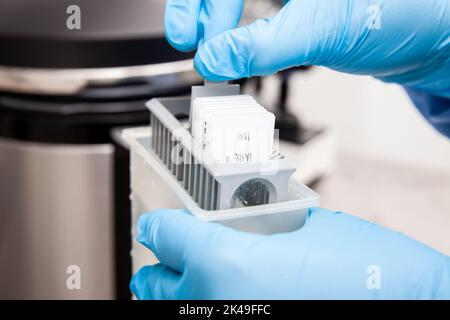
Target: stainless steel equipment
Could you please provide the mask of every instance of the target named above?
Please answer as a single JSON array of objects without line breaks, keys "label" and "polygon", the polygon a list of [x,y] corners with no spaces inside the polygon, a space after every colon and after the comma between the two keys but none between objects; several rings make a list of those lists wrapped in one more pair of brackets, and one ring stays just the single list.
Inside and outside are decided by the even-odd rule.
[{"label": "stainless steel equipment", "polygon": [[[115,291],[113,198],[112,194],[113,178],[113,146],[109,144],[79,145],[60,145],[17,141],[13,139],[0,139],[0,166],[1,176],[0,201],[1,205],[0,244],[0,298],[36,298],[43,299],[78,298],[83,299],[114,298]],[[79,266],[81,273],[81,290],[71,290],[65,285],[69,275],[68,268],[73,265]]]},{"label": "stainless steel equipment", "polygon": [[[130,248],[129,169],[128,152],[110,133],[117,127],[147,124],[149,115],[143,103],[154,96],[187,94],[191,86],[200,80],[192,68],[192,54],[179,53],[168,45],[163,34],[163,20],[164,0],[77,0],[73,1],[31,0],[2,0],[0,6],[0,130],[0,299],[93,299],[130,298],[128,283],[131,275]],[[66,27],[67,7],[77,4],[81,11],[81,30],[70,30]]]}]

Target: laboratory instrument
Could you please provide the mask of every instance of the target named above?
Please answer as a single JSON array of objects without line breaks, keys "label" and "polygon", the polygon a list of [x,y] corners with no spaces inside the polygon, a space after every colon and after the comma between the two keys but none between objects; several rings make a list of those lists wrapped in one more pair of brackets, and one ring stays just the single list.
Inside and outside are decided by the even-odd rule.
[{"label": "laboratory instrument", "polygon": [[[201,82],[192,67],[192,54],[181,53],[170,47],[165,40],[163,29],[164,0],[135,0],[131,2],[112,0],[89,1],[1,0],[0,5],[0,205],[0,299],[128,299],[130,295],[128,285],[131,274],[130,245],[129,162],[128,150],[114,132],[118,128],[148,124],[148,113],[144,103],[152,97],[188,94],[192,85]],[[67,7],[76,3],[81,9],[81,30],[66,29]],[[81,290],[66,288],[66,281],[71,275],[74,264],[81,269]]]}]

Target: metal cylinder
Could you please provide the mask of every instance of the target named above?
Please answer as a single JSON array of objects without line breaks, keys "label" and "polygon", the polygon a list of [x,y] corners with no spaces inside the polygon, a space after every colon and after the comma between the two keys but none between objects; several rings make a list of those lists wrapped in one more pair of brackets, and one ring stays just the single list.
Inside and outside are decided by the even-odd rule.
[{"label": "metal cylinder", "polygon": [[113,146],[108,144],[90,145],[65,145],[25,142],[0,138],[0,145],[0,285],[0,299],[109,299],[115,297],[114,279],[112,183],[112,160]]}]

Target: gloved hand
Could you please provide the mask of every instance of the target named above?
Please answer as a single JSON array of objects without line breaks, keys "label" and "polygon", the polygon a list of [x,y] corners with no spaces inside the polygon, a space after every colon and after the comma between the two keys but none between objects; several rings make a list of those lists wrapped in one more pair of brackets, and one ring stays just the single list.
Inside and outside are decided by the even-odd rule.
[{"label": "gloved hand", "polygon": [[241,15],[244,0],[168,0],[165,19],[166,37],[175,48],[186,51],[199,47],[194,62],[196,68],[203,78],[213,81],[219,81],[268,74],[294,66],[305,65],[320,65],[348,73],[372,75],[387,82],[394,82],[414,88],[420,89],[437,96],[450,97],[450,0],[290,0],[276,16],[255,22],[247,26],[236,28]]},{"label": "gloved hand", "polygon": [[450,298],[450,258],[403,235],[346,214],[317,208],[310,210],[305,226],[296,232],[266,236],[239,232],[223,226],[199,221],[182,210],[162,210],[144,215],[139,219],[137,240],[154,252],[161,263],[143,268],[133,277],[130,288],[139,299],[288,299],[312,298],[367,299],[373,298],[392,299],[406,298],[411,299]]}]

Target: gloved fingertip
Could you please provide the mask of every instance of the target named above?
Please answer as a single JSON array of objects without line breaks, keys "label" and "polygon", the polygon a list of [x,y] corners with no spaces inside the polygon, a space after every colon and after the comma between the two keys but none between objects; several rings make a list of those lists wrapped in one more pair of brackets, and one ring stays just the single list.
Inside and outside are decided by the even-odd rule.
[{"label": "gloved fingertip", "polygon": [[[203,45],[199,47],[194,60],[194,67],[202,77],[210,81],[224,81],[243,78],[248,76],[248,70],[245,60],[244,54],[237,52],[237,46],[234,38],[231,34],[237,30],[232,30],[234,31],[225,32],[204,43]],[[244,44],[240,42],[239,46],[244,46]]]},{"label": "gloved fingertip", "polygon": [[195,13],[197,9],[192,7],[188,2],[177,2],[169,1],[167,4],[164,23],[164,31],[166,38],[171,46],[180,51],[184,52],[188,52],[193,50],[197,47],[198,41],[197,28],[196,15]]},{"label": "gloved fingertip", "polygon": [[140,296],[139,292],[137,288],[137,283],[136,278],[138,274],[134,274],[131,279],[130,281],[129,288],[133,295],[135,295],[137,299],[141,299]]},{"label": "gloved fingertip", "polygon": [[152,293],[149,289],[149,283],[152,279],[152,274],[159,268],[159,264],[155,265],[148,265],[143,267],[136,272],[131,278],[129,287],[131,291],[136,297],[136,298],[140,300],[145,299],[149,299],[152,297]]},{"label": "gloved fingertip", "polygon": [[179,33],[174,34],[173,32],[167,31],[171,29],[168,29],[166,27],[165,32],[165,36],[169,44],[174,48],[179,51],[184,52],[189,52],[195,50],[198,44],[196,39],[193,39],[185,34]]},{"label": "gloved fingertip", "polygon": [[148,224],[149,217],[151,213],[145,213],[147,214],[142,214],[139,218],[136,227],[136,240],[141,243],[146,241],[145,240],[146,236],[146,232]]},{"label": "gloved fingertip", "polygon": [[159,209],[148,213],[142,214],[139,218],[136,227],[136,240],[140,243],[148,247],[152,247],[153,245],[151,238],[153,231],[159,229],[157,228],[161,221],[163,217],[168,217],[173,210],[163,209]]},{"label": "gloved fingertip", "polygon": [[140,243],[152,250],[155,249],[156,242],[158,242],[165,233],[160,233],[162,226],[168,227],[176,225],[183,225],[193,217],[184,209],[159,209],[149,213],[143,214],[138,219],[136,226],[136,240]]},{"label": "gloved fingertip", "polygon": [[212,70],[209,67],[207,60],[205,60],[199,55],[198,51],[194,59],[194,67],[201,77],[209,81],[214,82],[227,81],[232,79],[229,79],[229,78],[221,76],[217,74]]},{"label": "gloved fingertip", "polygon": [[209,62],[210,57],[205,53],[204,45],[203,45],[198,48],[198,49],[196,54],[194,58],[194,67],[201,77],[209,81],[213,81],[214,75],[211,71],[209,67],[210,61]]}]

